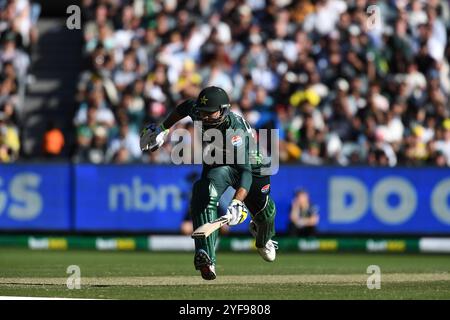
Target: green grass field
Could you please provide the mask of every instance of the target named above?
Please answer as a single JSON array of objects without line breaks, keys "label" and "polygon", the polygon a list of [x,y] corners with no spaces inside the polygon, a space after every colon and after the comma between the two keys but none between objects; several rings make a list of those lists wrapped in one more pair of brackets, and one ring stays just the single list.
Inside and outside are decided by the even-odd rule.
[{"label": "green grass field", "polygon": [[[217,279],[213,281],[204,281],[193,267],[192,253],[118,252],[78,251],[34,251],[26,249],[8,249],[0,248],[0,296],[53,297],[77,298],[116,299],[250,299],[262,300],[291,299],[297,300],[312,299],[450,299],[450,256],[439,255],[361,254],[321,254],[280,253],[274,263],[268,263],[262,260],[256,252],[240,253],[218,252]],[[69,290],[66,285],[66,270],[69,265],[78,265],[81,270],[81,289]],[[368,265],[378,265],[381,269],[381,289],[368,289],[366,283],[369,276],[366,272]]]}]

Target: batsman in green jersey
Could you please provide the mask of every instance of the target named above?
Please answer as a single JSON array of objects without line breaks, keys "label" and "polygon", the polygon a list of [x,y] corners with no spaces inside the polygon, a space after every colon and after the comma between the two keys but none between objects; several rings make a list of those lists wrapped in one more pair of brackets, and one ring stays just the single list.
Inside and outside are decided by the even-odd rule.
[{"label": "batsman in green jersey", "polygon": [[[190,207],[194,229],[217,218],[219,199],[229,186],[233,187],[236,191],[227,211],[232,217],[228,225],[232,226],[241,223],[246,219],[248,211],[251,215],[250,231],[256,240],[256,246],[263,259],[270,262],[275,260],[276,255],[277,243],[271,239],[275,234],[274,220],[276,212],[275,205],[270,196],[270,175],[262,173],[262,161],[250,126],[242,117],[230,111],[230,99],[224,90],[218,87],[211,86],[202,90],[196,100],[187,100],[177,106],[162,124],[151,124],[142,131],[140,141],[141,149],[154,151],[162,146],[170,128],[177,122],[187,116],[191,117],[194,122],[200,122],[202,127],[202,141],[213,141],[203,148],[203,170],[200,180],[194,183]],[[196,269],[200,271],[204,280],[212,280],[216,278],[215,266],[216,260],[215,247],[218,230],[205,239],[195,239],[195,249],[194,264]]]}]

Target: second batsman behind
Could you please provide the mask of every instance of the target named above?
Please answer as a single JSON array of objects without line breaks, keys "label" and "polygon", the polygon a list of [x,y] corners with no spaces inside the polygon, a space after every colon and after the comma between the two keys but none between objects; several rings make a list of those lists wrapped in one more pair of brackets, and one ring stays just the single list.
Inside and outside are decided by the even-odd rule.
[{"label": "second batsman behind", "polygon": [[[190,99],[178,105],[161,124],[151,124],[142,130],[140,142],[142,150],[155,150],[162,146],[170,128],[177,122],[187,116],[191,117],[193,121],[200,121],[202,126],[202,141],[208,141],[213,140],[205,137],[212,128],[215,133],[220,132],[222,141],[216,141],[215,147],[209,149],[211,153],[219,153],[223,160],[207,164],[204,160],[205,155],[203,152],[203,171],[200,179],[194,183],[190,207],[194,229],[217,218],[219,199],[228,187],[232,186],[236,191],[227,211],[232,217],[228,225],[232,226],[241,223],[246,219],[248,211],[251,215],[250,231],[256,239],[256,246],[263,259],[270,262],[274,261],[276,256],[277,243],[271,239],[275,234],[274,220],[276,212],[275,205],[270,196],[270,175],[261,175],[262,161],[261,153],[250,146],[256,146],[250,125],[240,116],[230,111],[230,101],[226,92],[218,87],[211,86],[202,90],[196,100]],[[215,266],[216,262],[215,246],[218,235],[217,231],[205,239],[195,239],[195,249],[194,264],[196,269],[200,271],[204,280],[212,280],[216,278]],[[227,156],[231,151],[233,156],[232,161],[226,161]],[[239,161],[238,156],[244,154],[243,161]],[[213,154],[209,156],[216,158],[218,154]]]}]

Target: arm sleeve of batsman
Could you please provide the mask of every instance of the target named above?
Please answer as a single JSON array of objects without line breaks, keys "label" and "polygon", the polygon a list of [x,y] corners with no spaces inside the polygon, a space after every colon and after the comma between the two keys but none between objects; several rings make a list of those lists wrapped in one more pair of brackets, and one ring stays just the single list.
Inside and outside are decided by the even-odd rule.
[{"label": "arm sleeve of batsman", "polygon": [[[251,187],[253,178],[252,177],[252,169],[250,161],[250,155],[249,157],[250,152],[249,147],[250,149],[249,137],[245,136],[235,136],[231,139],[237,140],[239,139],[245,143],[237,144],[234,148],[234,162],[238,171],[240,175],[240,180],[239,185],[237,191],[241,188],[245,189],[248,192],[244,195],[246,196],[249,191]],[[245,197],[243,198],[238,200],[244,201]],[[238,192],[236,192],[235,197],[236,198]]]},{"label": "arm sleeve of batsman", "polygon": [[227,213],[231,215],[232,217],[229,223],[230,226],[236,225],[241,223],[245,221],[248,215],[248,210],[244,202],[251,187],[252,183],[252,172],[248,154],[249,154],[248,146],[249,146],[247,139],[239,136],[233,136],[232,139],[237,140],[238,138],[245,141],[245,143],[234,147],[234,162],[239,173],[240,178],[239,183],[236,189],[236,192],[228,208]]},{"label": "arm sleeve of batsman", "polygon": [[[195,102],[193,99],[190,99],[186,100],[177,106],[175,110],[177,114],[181,117],[181,119],[185,117],[190,115],[192,113],[192,109],[194,106]],[[174,124],[166,123],[164,124],[168,125],[172,125]]]}]

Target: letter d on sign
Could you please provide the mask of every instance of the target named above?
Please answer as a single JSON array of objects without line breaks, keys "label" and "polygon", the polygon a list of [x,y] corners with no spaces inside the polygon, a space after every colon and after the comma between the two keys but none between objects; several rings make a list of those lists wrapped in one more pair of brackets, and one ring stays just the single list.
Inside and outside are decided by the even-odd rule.
[{"label": "letter d on sign", "polygon": [[67,274],[71,274],[67,279],[66,284],[68,289],[72,290],[73,289],[81,289],[81,274],[80,267],[76,265],[70,265],[69,267],[68,265],[66,272]]},{"label": "letter d on sign", "polygon": [[367,282],[367,288],[372,290],[373,289],[381,289],[381,271],[379,266],[375,265],[369,265],[367,269],[367,274],[372,274],[368,277]]},{"label": "letter d on sign", "polygon": [[[329,218],[330,222],[335,223],[348,224],[359,220],[367,211],[369,203],[369,198],[367,189],[363,183],[358,179],[346,176],[339,176],[337,177],[331,177],[329,184]],[[349,197],[352,201],[348,204],[345,200]]]}]

